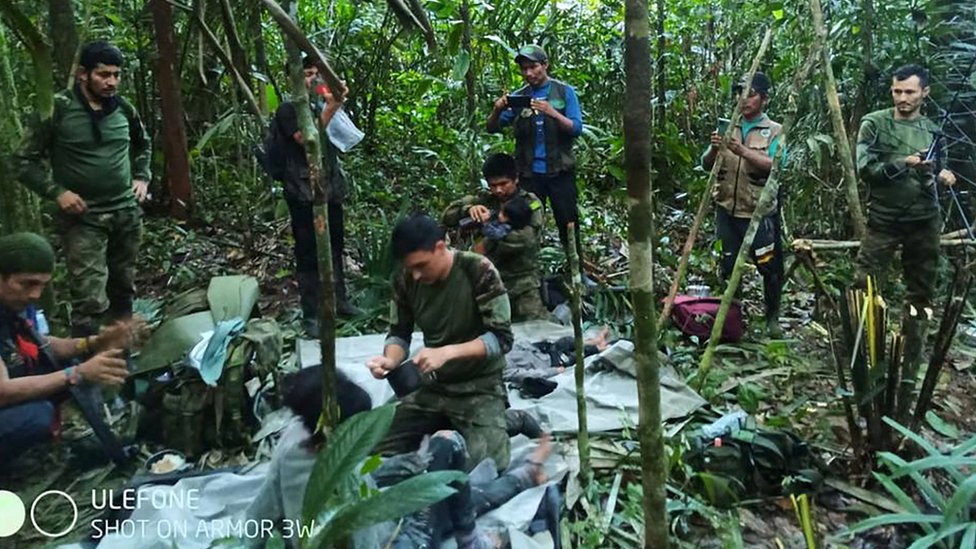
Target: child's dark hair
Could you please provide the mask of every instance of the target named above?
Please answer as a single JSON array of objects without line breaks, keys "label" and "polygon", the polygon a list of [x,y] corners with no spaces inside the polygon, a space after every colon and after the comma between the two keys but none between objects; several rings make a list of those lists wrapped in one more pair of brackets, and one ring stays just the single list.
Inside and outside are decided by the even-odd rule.
[{"label": "child's dark hair", "polygon": [[[282,382],[284,398],[282,403],[301,418],[303,424],[311,434],[315,432],[322,411],[323,371],[321,365],[314,365],[285,376]],[[340,412],[339,422],[343,422],[357,413],[371,409],[372,405],[371,398],[367,392],[348,378],[343,372],[337,371],[337,390]],[[310,442],[314,444],[321,441],[321,437],[316,434]]]},{"label": "child's dark hair", "polygon": [[529,225],[531,221],[532,211],[529,201],[524,196],[514,196],[505,203],[502,209],[508,218],[507,222],[510,226],[512,230],[519,230]]}]

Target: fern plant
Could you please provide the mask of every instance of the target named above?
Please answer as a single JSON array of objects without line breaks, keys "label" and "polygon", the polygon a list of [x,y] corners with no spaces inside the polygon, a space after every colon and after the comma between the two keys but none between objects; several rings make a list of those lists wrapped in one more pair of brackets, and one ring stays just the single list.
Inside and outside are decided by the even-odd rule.
[{"label": "fern plant", "polygon": [[[971,472],[976,464],[976,436],[960,444],[947,453],[942,453],[922,437],[887,417],[883,420],[894,429],[915,443],[926,452],[927,456],[910,462],[890,452],[878,453],[879,462],[889,470],[887,474],[875,472],[874,476],[905,512],[890,513],[866,519],[851,527],[845,534],[849,536],[883,526],[897,525],[914,526],[915,539],[910,549],[933,547],[955,548],[976,546],[976,511],[972,502],[976,496],[976,475]],[[951,494],[945,495],[922,473],[933,469],[941,471],[952,487]],[[920,506],[897,482],[908,477],[925,502]]]}]

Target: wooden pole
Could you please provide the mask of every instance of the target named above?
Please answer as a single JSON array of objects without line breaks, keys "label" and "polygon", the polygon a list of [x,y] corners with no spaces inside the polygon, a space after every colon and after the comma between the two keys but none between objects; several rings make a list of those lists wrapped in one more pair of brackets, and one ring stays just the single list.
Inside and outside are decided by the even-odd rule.
[{"label": "wooden pole", "polygon": [[574,374],[575,378],[578,421],[578,444],[580,463],[580,473],[584,484],[589,482],[592,478],[590,459],[588,428],[587,406],[584,387],[584,346],[582,326],[582,283],[581,268],[575,237],[575,223],[567,223],[567,242],[566,246],[567,258],[571,275],[570,294],[570,300],[575,341],[575,350],[576,360]]}]

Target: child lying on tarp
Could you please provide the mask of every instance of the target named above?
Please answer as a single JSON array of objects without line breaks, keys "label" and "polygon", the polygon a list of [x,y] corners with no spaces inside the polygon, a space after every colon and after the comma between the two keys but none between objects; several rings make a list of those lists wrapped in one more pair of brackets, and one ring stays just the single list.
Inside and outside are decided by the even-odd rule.
[{"label": "child lying on tarp", "polygon": [[[520,393],[527,398],[539,398],[554,390],[557,383],[547,380],[564,372],[566,368],[574,366],[576,362],[575,351],[575,337],[567,336],[554,341],[540,341],[532,343],[516,340],[511,351],[506,356],[506,365],[502,375],[505,381],[519,389]],[[608,339],[610,329],[604,325],[595,335],[584,340],[584,358],[599,353],[608,348],[613,342]]]},{"label": "child lying on tarp", "polygon": [[[503,546],[501,539],[478,528],[475,517],[501,505],[522,491],[546,482],[541,466],[551,451],[547,436],[526,462],[485,484],[473,485],[465,482],[452,485],[458,493],[423,512],[405,518],[398,531],[394,522],[382,523],[357,532],[352,536],[350,548],[371,549],[388,546],[390,539],[396,536],[391,547],[398,549],[435,547],[453,532],[460,549],[491,549]],[[288,376],[283,383],[285,393],[284,404],[298,417],[284,431],[274,452],[267,478],[246,514],[248,519],[300,520],[306,485],[314,463],[325,441],[321,434],[312,435],[321,412],[322,366],[313,366]],[[441,431],[423,442],[417,451],[385,459],[379,469],[359,481],[382,488],[427,471],[462,469],[466,458],[464,439],[456,431]],[[337,372],[341,422],[372,407],[369,395],[341,372]]]}]

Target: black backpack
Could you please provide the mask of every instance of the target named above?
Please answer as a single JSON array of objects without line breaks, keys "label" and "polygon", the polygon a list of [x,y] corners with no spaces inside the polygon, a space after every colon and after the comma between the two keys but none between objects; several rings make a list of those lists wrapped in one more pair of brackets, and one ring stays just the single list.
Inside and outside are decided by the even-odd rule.
[{"label": "black backpack", "polygon": [[287,165],[284,139],[275,115],[271,120],[266,137],[262,142],[252,145],[252,152],[264,171],[273,179],[277,181],[283,181],[285,178],[286,167]]}]

